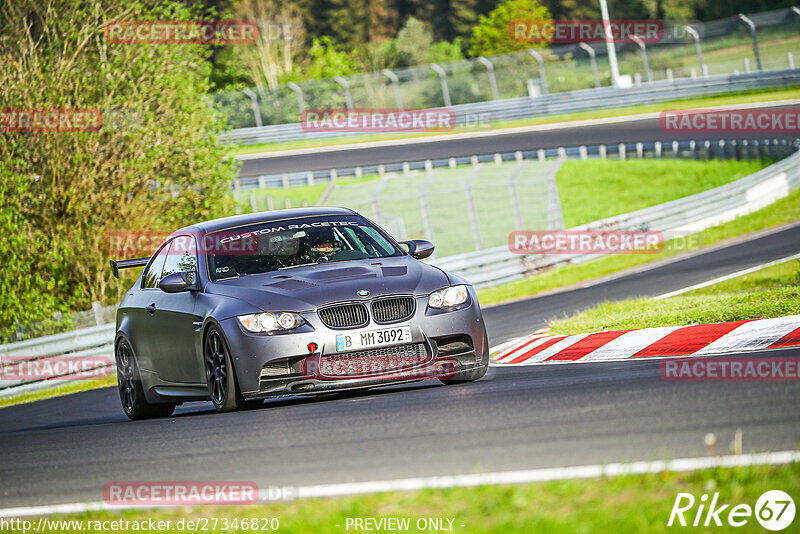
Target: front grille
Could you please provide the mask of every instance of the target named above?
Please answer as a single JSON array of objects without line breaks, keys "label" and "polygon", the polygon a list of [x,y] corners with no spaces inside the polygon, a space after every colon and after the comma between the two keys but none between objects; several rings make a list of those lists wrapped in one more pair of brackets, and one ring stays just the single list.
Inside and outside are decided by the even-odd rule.
[{"label": "front grille", "polygon": [[372,303],[372,312],[375,322],[383,324],[401,321],[411,316],[414,311],[414,301],[413,297],[407,296],[395,297],[381,299],[377,300]]},{"label": "front grille", "polygon": [[366,307],[360,303],[353,303],[333,306],[324,308],[318,310],[318,314],[323,323],[330,328],[351,328],[365,325],[368,321],[368,315]]},{"label": "front grille", "polygon": [[331,377],[357,377],[374,376],[413,369],[427,362],[430,358],[423,343],[364,350],[339,354],[325,355],[320,356],[320,374]]}]

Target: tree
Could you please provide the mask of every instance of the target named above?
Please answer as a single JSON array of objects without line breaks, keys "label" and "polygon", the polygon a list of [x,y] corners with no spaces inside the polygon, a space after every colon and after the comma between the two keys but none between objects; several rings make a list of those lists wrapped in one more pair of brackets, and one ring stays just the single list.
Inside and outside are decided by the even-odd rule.
[{"label": "tree", "polygon": [[256,86],[263,94],[265,84],[272,90],[278,89],[280,78],[294,71],[294,59],[300,50],[305,37],[301,14],[296,5],[275,0],[243,0],[238,4],[235,15],[237,19],[257,22],[259,29],[258,38],[254,44],[235,47],[240,59],[246,66]]},{"label": "tree", "polygon": [[487,55],[492,55],[530,48],[544,45],[544,43],[532,43],[514,39],[511,30],[514,21],[544,21],[552,19],[548,9],[536,0],[506,0],[486,16],[481,16],[478,25],[474,28],[469,52],[472,56]]},{"label": "tree", "polygon": [[8,115],[14,110],[93,109],[103,117],[98,131],[0,131],[0,231],[14,231],[14,239],[5,240],[3,258],[14,258],[5,264],[0,299],[0,324],[7,327],[15,322],[48,317],[54,310],[89,309],[91,301],[116,302],[131,282],[132,272],[122,282],[111,278],[108,260],[111,255],[108,238],[112,231],[171,231],[189,223],[224,214],[231,181],[236,176],[235,163],[226,160],[218,138],[224,123],[204,99],[209,87],[208,49],[198,44],[122,44],[105,41],[103,21],[166,20],[196,20],[196,14],[178,4],[156,7],[133,0],[124,5],[112,0],[19,0],[1,5],[0,51],[10,68],[0,69],[0,108]]}]

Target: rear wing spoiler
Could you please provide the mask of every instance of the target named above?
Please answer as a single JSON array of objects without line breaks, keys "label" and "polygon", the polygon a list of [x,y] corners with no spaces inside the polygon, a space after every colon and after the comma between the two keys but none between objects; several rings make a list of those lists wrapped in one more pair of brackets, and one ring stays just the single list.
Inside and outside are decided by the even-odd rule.
[{"label": "rear wing spoiler", "polygon": [[140,258],[136,259],[122,260],[118,261],[110,260],[110,264],[112,269],[112,272],[115,278],[119,279],[119,269],[124,269],[128,268],[141,267],[146,266],[150,259],[149,257],[147,258]]}]

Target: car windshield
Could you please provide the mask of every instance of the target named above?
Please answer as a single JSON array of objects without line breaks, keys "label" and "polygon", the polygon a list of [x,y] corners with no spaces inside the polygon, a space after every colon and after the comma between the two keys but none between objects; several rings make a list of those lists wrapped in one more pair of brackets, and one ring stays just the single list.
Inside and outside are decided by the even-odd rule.
[{"label": "car windshield", "polygon": [[384,233],[358,215],[342,215],[301,218],[273,221],[207,234],[204,240],[211,280],[216,280],[276,271],[309,264],[398,256],[404,253]]}]

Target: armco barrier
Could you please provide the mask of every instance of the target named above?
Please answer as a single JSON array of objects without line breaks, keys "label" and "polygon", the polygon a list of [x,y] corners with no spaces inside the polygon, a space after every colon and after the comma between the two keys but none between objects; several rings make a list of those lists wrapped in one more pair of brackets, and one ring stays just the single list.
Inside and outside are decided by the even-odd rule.
[{"label": "armco barrier", "polygon": [[[534,98],[525,97],[451,106],[456,116],[456,125],[473,124],[476,117],[483,117],[492,123],[576,112],[597,110],[599,101],[603,109],[619,108],[733,92],[795,85],[800,83],[800,68],[733,75],[719,75],[695,78],[687,78],[650,82],[628,88],[605,87],[545,95]],[[334,131],[304,131],[300,123],[285,124],[232,130],[221,135],[224,142],[248,144],[348,137],[365,134]]]},{"label": "armco barrier", "polygon": [[[688,235],[757,210],[785,196],[800,185],[800,151],[758,172],[725,185],[687,197],[583,225],[574,229],[599,230],[652,230],[679,235]],[[512,253],[505,246],[436,260],[436,265],[464,277],[479,288],[513,280],[568,263],[576,263],[599,257],[595,255],[519,255]],[[0,346],[0,366],[5,365],[7,358],[32,360],[57,356],[104,356],[113,357],[114,323]],[[66,384],[69,380],[25,381],[0,381],[0,397],[15,395],[23,392]]]},{"label": "armco barrier", "polygon": [[60,386],[70,382],[69,378],[61,375],[58,379],[40,380],[5,380],[5,369],[13,362],[39,360],[58,356],[67,359],[73,358],[102,357],[108,357],[109,361],[113,361],[113,339],[115,328],[115,323],[107,324],[44,337],[36,338],[0,346],[0,397],[8,396],[30,391]]}]

